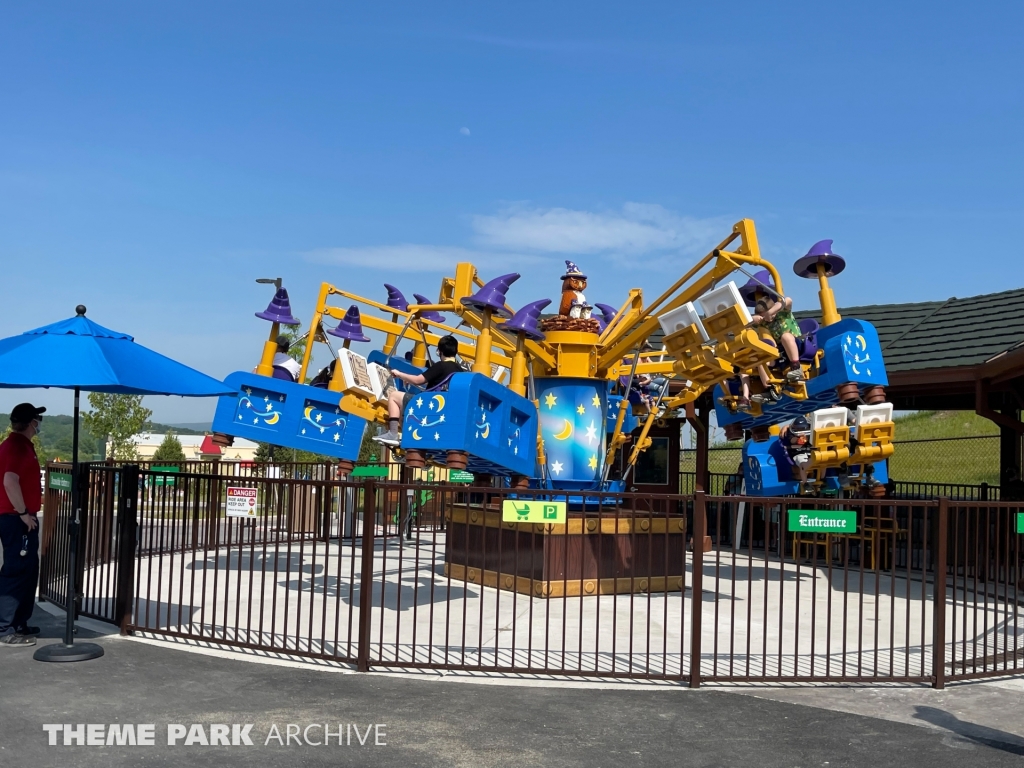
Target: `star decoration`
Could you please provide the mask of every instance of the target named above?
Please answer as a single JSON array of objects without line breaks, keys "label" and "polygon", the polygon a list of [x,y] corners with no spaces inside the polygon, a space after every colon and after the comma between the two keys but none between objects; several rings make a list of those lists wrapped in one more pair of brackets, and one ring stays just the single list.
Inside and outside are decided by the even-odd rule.
[{"label": "star decoration", "polygon": [[418,397],[416,401],[416,406],[418,407],[422,407],[423,401],[422,397]]},{"label": "star decoration", "polygon": [[340,414],[340,408],[335,407],[335,413],[336,415]]},{"label": "star decoration", "polygon": [[439,418],[439,423],[444,423],[445,421],[445,415],[442,414]]},{"label": "star decoration", "polygon": [[592,420],[590,424],[586,430],[586,437],[588,441],[591,445],[596,441],[596,429],[595,422]]},{"label": "star decoration", "polygon": [[270,397],[269,399],[269,395],[265,395],[264,400],[269,403]]},{"label": "star decoration", "polygon": [[434,402],[432,399],[428,404],[428,408],[431,410],[435,409],[434,408]]},{"label": "star decoration", "polygon": [[438,441],[440,438],[440,436],[438,432],[436,432],[435,431],[434,436],[435,441]]},{"label": "star decoration", "polygon": [[246,387],[244,390],[247,395],[251,396],[252,392],[252,390],[250,387]]},{"label": "star decoration", "polygon": [[326,428],[322,426],[320,427],[319,427],[321,435],[322,434],[324,433]]},{"label": "star decoration", "polygon": [[279,400],[280,402],[284,402],[285,401],[285,397],[282,393],[282,395],[280,395]]},{"label": "star decoration", "polygon": [[544,401],[548,408],[551,409],[554,407],[557,402],[557,398],[553,394],[549,392],[545,397]]},{"label": "star decoration", "polygon": [[592,455],[588,461],[588,464],[591,469],[597,469],[597,459],[596,455]]},{"label": "star decoration", "polygon": [[576,410],[578,414],[583,415],[585,412],[585,406],[581,403],[577,408]]},{"label": "star decoration", "polygon": [[316,420],[318,423],[321,422],[322,418],[322,414],[318,412],[316,416]]},{"label": "star decoration", "polygon": [[238,419],[240,420],[244,419],[243,418],[242,414],[238,414]]},{"label": "star decoration", "polygon": [[340,434],[336,432],[333,437],[333,439],[336,443],[337,442],[340,440]]},{"label": "star decoration", "polygon": [[412,416],[414,412],[414,410],[411,406],[407,412],[409,416]]},{"label": "star decoration", "polygon": [[515,447],[513,451],[514,455],[518,456],[518,445]]},{"label": "star decoration", "polygon": [[268,401],[266,404],[266,411],[268,411],[268,412],[272,410],[272,406]]},{"label": "star decoration", "polygon": [[305,435],[306,433],[306,429],[303,427],[301,431],[301,434]]},{"label": "star decoration", "polygon": [[253,422],[254,424],[258,424],[258,420],[259,421],[257,417],[254,417]]},{"label": "star decoration", "polygon": [[551,468],[554,474],[559,475],[563,468],[562,462],[556,461],[552,463]]},{"label": "star decoration", "polygon": [[599,395],[595,394],[592,400],[592,404],[599,409],[600,405],[600,399]]}]

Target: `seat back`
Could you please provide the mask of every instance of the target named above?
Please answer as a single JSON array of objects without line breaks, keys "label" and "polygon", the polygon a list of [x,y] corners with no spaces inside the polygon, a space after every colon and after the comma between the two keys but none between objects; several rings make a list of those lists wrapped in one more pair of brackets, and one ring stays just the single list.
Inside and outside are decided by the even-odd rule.
[{"label": "seat back", "polygon": [[295,382],[295,377],[285,368],[278,366],[273,366],[272,378],[291,382]]},{"label": "seat back", "polygon": [[812,318],[806,318],[799,321],[799,325],[802,336],[797,340],[801,362],[812,362],[818,352],[817,333],[819,329],[819,322]]}]

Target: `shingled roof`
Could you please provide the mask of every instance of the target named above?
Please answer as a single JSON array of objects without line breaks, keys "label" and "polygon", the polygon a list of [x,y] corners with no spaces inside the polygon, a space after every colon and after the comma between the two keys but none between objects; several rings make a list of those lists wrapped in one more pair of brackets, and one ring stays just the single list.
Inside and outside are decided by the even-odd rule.
[{"label": "shingled roof", "polygon": [[[841,308],[839,312],[844,317],[861,319],[872,323],[878,332],[887,370],[891,373],[906,371],[981,365],[1002,354],[1024,347],[1024,288],[1004,292],[964,298],[952,297],[945,301],[904,304],[874,305]],[[797,312],[798,317],[817,317],[819,312]]]}]

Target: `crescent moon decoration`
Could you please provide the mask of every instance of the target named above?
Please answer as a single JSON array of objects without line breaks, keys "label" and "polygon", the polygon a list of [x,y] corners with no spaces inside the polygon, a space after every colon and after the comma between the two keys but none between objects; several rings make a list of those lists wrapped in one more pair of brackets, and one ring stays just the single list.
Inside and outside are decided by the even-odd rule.
[{"label": "crescent moon decoration", "polygon": [[[254,414],[255,418],[261,420],[267,425],[272,425],[277,423],[280,419],[281,413],[273,410],[269,410],[270,406],[268,404],[268,410],[257,409],[251,400],[248,396],[242,396],[238,402],[240,410],[243,407],[248,409]],[[240,412],[237,417],[242,420],[243,416]]]},{"label": "crescent moon decoration", "polygon": [[489,434],[490,427],[490,423],[486,423],[483,428],[480,434],[480,437],[485,439],[488,438]]},{"label": "crescent moon decoration", "polygon": [[304,416],[305,420],[310,420],[310,413],[314,410],[313,406],[309,406],[305,408],[304,412]]},{"label": "crescent moon decoration", "polygon": [[858,334],[856,337],[859,347],[862,351],[866,351],[866,338],[862,335]]},{"label": "crescent moon decoration", "polygon": [[436,412],[439,413],[444,410],[445,404],[445,399],[443,395],[439,394],[435,394],[432,399],[438,403],[438,406]]},{"label": "crescent moon decoration", "polygon": [[554,438],[558,440],[565,440],[569,438],[572,434],[573,430],[572,423],[568,419],[564,419],[564,426],[562,431],[558,434],[554,435]]},{"label": "crescent moon decoration", "polygon": [[418,427],[413,429],[411,433],[414,440],[419,441],[422,439],[419,435],[418,432]]}]

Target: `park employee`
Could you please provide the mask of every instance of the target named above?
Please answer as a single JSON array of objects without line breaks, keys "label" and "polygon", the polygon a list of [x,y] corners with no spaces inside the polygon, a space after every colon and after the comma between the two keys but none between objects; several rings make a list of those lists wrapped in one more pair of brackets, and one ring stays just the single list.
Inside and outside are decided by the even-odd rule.
[{"label": "park employee", "polygon": [[0,538],[3,549],[3,565],[0,569],[0,647],[22,647],[35,645],[34,635],[39,633],[39,628],[28,626],[27,621],[32,614],[39,573],[39,547],[37,515],[41,506],[41,473],[32,438],[39,433],[44,408],[22,402],[11,411],[11,434],[0,445]]}]

